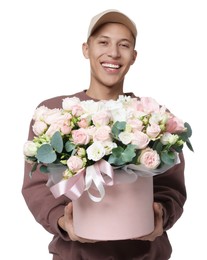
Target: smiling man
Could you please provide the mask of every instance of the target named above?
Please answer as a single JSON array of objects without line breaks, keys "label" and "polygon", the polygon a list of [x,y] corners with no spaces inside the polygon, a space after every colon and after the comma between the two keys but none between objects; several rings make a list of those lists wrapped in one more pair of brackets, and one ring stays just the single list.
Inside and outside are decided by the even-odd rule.
[{"label": "smiling man", "polygon": [[[182,214],[184,204],[186,200],[186,191],[184,179],[184,158],[182,153],[180,153],[180,163],[174,166],[163,174],[158,175],[153,178],[154,186],[154,204],[153,204],[155,224],[153,232],[145,236],[131,239],[114,241],[92,241],[79,237],[74,233],[73,224],[72,203],[70,199],[64,196],[55,199],[46,184],[49,178],[37,169],[37,173],[30,180],[29,173],[31,170],[31,164],[25,162],[25,169],[22,193],[29,208],[38,223],[40,223],[46,230],[54,235],[53,239],[49,246],[49,251],[53,256],[53,260],[110,260],[166,260],[170,258],[172,250],[166,231],[173,226]],[[68,96],[71,97],[77,97],[81,100],[107,100],[112,99],[116,100],[118,96],[123,94],[127,96],[136,97],[133,93],[124,93],[124,81],[127,73],[136,60],[137,54],[135,47],[137,32],[136,26],[132,20],[124,14],[116,10],[107,10],[97,15],[92,19],[89,27],[87,40],[82,46],[84,58],[89,59],[91,72],[89,86],[82,91]],[[43,105],[49,108],[62,108],[62,100],[67,96],[59,96],[42,101],[38,106],[39,107]],[[32,140],[34,136],[32,128],[33,121],[31,119],[28,140]]]},{"label": "smiling man", "polygon": [[93,19],[89,28],[88,41],[83,44],[83,55],[90,60],[91,74],[91,79],[89,88],[86,93],[92,98],[101,99],[110,99],[112,98],[117,99],[118,95],[123,94],[123,90],[124,78],[130,67],[136,60],[137,53],[135,49],[134,50],[137,33],[135,24],[128,18],[118,12],[109,11],[97,16]]}]

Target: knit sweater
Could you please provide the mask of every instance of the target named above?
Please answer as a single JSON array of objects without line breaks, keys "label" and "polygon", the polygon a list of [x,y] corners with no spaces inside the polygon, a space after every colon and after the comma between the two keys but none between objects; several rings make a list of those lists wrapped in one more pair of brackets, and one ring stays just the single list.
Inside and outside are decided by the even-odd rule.
[{"label": "knit sweater", "polygon": [[[180,163],[174,166],[165,173],[153,177],[154,195],[154,201],[159,202],[164,206],[164,232],[162,236],[158,237],[152,242],[148,241],[130,240],[108,241],[93,243],[83,243],[71,241],[67,233],[58,226],[58,220],[64,213],[64,208],[71,200],[64,196],[55,199],[46,184],[48,179],[47,175],[43,174],[37,170],[33,175],[32,179],[28,176],[31,169],[31,165],[25,161],[25,167],[24,178],[22,188],[22,194],[29,209],[38,223],[42,225],[46,230],[54,235],[52,240],[49,245],[49,252],[54,255],[53,259],[72,260],[80,260],[78,259],[88,260],[166,260],[170,258],[172,250],[167,234],[167,230],[173,226],[183,213],[183,207],[186,200],[186,191],[184,175],[184,168],[185,166],[183,153],[180,153]],[[44,105],[50,108],[61,108],[62,104],[62,100],[66,97],[76,96],[82,100],[87,100],[92,99],[86,94],[85,90],[69,96],[60,96],[48,99],[40,103],[38,107]],[[28,140],[32,140],[34,136],[32,129],[33,120],[31,120],[28,136]],[[135,97],[134,93],[124,93],[127,95]]]}]

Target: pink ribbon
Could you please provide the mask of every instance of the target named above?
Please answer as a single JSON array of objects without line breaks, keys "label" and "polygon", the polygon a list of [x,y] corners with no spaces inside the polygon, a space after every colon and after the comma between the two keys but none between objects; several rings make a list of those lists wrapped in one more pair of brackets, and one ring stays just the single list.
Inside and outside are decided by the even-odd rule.
[{"label": "pink ribbon", "polygon": [[[91,199],[96,202],[100,201],[104,197],[105,193],[104,185],[111,186],[114,184],[114,174],[112,166],[106,161],[105,160],[101,160],[90,166],[80,171],[72,177],[66,180],[63,180],[52,186],[50,189],[55,198],[60,197],[58,196],[64,195],[71,199],[71,200],[75,200],[79,198],[85,190],[86,191],[87,191]],[[92,195],[89,191],[89,189],[94,186],[100,195],[96,196]]]}]

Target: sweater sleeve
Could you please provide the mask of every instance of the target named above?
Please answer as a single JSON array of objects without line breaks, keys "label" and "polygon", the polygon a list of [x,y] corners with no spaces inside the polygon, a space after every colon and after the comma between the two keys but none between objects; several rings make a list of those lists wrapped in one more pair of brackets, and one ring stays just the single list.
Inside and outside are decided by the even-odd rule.
[{"label": "sweater sleeve", "polygon": [[154,177],[154,200],[162,204],[164,208],[164,230],[170,229],[175,223],[179,219],[183,212],[183,208],[187,197],[185,183],[184,173],[185,163],[183,153],[180,153],[180,163],[176,165],[163,174],[158,175]]},{"label": "sweater sleeve", "polygon": [[[23,183],[22,188],[22,194],[29,209],[36,220],[40,224],[49,232],[55,235],[59,235],[62,239],[66,240],[70,240],[66,232],[60,229],[58,225],[58,219],[64,215],[64,207],[71,201],[67,197],[63,196],[56,199],[46,185],[48,178],[46,174],[41,173],[38,168],[33,174],[32,178],[29,176],[32,166],[30,163],[25,162],[24,175]],[[29,129],[28,140],[32,140],[34,136],[32,129],[33,120],[31,120]],[[60,99],[58,99],[57,105],[58,105]]]},{"label": "sweater sleeve", "polygon": [[[37,169],[33,174],[31,179],[29,175],[32,167],[30,163],[25,162],[24,175],[23,183],[22,188],[22,194],[29,209],[33,215],[36,221],[40,224],[49,232],[55,235],[59,236],[64,240],[70,240],[70,239],[66,232],[61,229],[58,225],[58,219],[64,215],[64,208],[71,200],[65,196],[62,196],[58,198],[55,198],[46,184],[48,180],[48,176],[43,174]],[[58,96],[44,100],[37,106],[39,107],[44,105],[45,106],[52,109],[55,108],[62,108],[62,100],[67,97],[78,96],[81,100],[85,100],[87,96],[86,96],[84,91],[68,96]],[[28,140],[33,140],[34,134],[32,129],[33,121],[32,119],[29,127]]]}]

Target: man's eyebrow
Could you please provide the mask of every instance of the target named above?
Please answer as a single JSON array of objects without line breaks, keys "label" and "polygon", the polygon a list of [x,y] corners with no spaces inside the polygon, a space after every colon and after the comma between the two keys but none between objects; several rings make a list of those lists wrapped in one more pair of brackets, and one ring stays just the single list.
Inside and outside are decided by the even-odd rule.
[{"label": "man's eyebrow", "polygon": [[[101,38],[110,39],[111,37],[104,35],[97,35],[96,38]],[[121,41],[126,41],[130,43],[132,42],[127,38],[122,38],[118,40]]]}]

